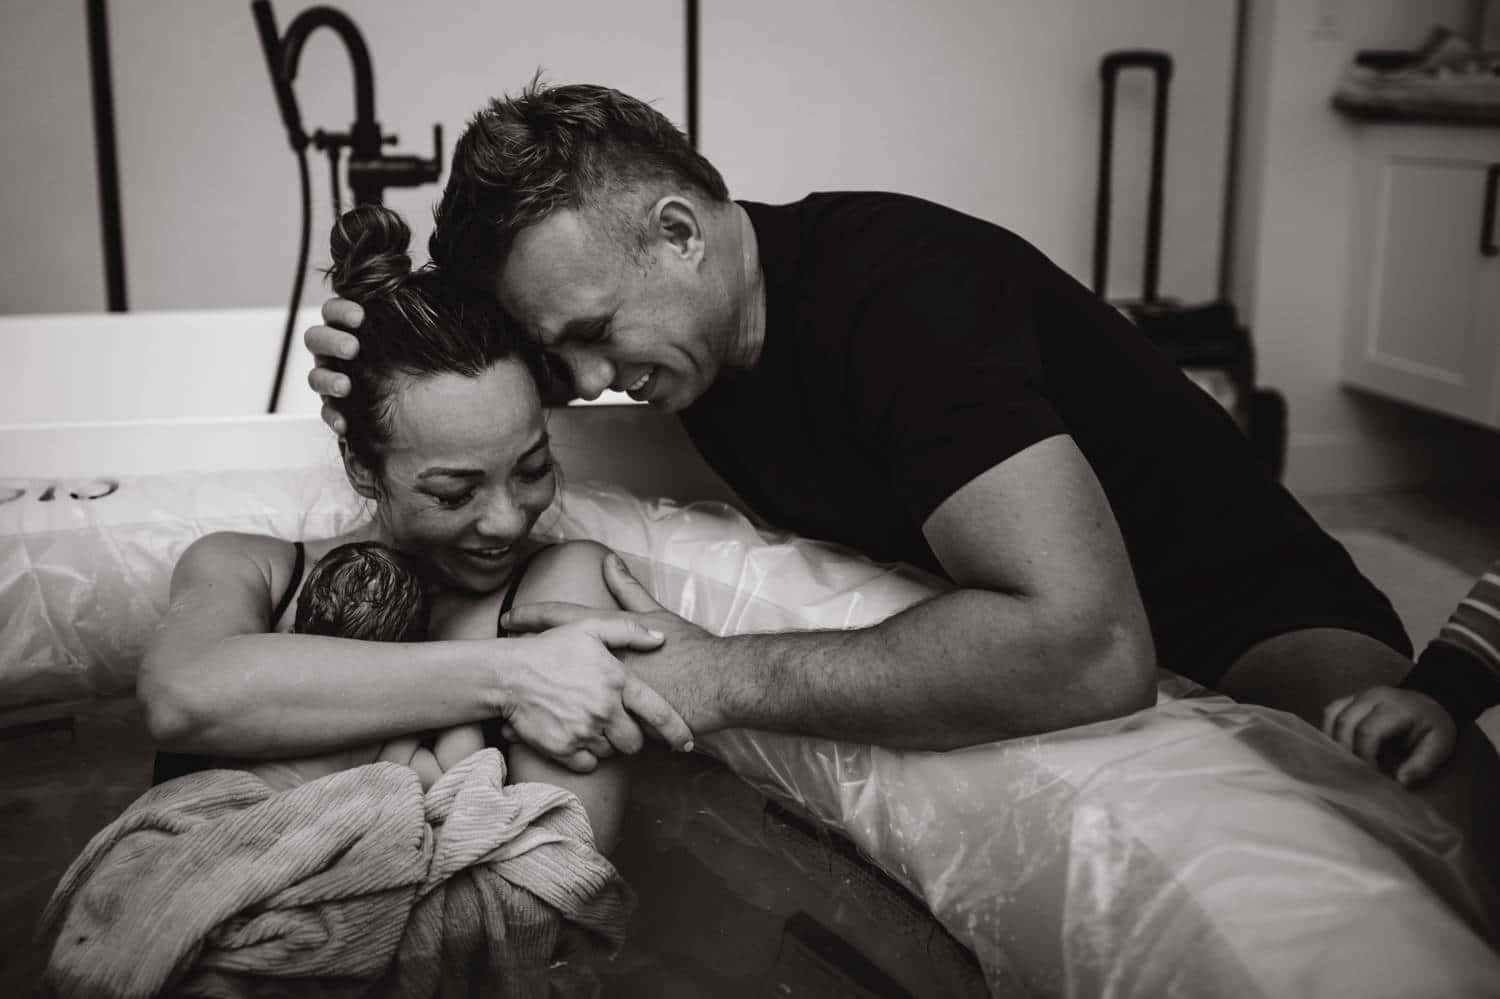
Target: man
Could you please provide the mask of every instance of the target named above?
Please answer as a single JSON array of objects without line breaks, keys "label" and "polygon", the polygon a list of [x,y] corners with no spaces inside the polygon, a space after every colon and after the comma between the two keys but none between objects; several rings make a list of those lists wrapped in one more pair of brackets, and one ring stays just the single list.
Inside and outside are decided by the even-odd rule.
[{"label": "man", "polygon": [[[900,195],[816,195],[786,207],[732,202],[719,175],[657,111],[605,87],[535,87],[480,112],[458,144],[430,248],[440,268],[495,292],[512,317],[539,338],[584,398],[613,387],[679,416],[709,463],[762,516],[781,527],[853,545],[876,559],[900,559],[948,576],[958,588],[867,630],[714,638],[657,609],[623,572],[613,572],[615,594],[669,637],[661,651],[628,659],[630,667],[674,704],[696,732],[744,725],[936,750],[1114,717],[1152,704],[1156,662],[1240,698],[1291,710],[1316,723],[1329,703],[1372,686],[1398,684],[1411,667],[1409,642],[1389,603],[1259,463],[1229,417],[1148,345],[1126,320],[1009,231]],[[1359,745],[1362,755],[1395,746],[1413,783],[1434,774],[1453,746],[1453,724],[1433,699],[1411,692],[1412,713]],[[314,327],[305,338],[314,355],[353,356],[358,342],[337,328]],[[511,627],[536,630],[583,613],[554,606],[512,611]],[[359,309],[339,300],[324,308],[330,326],[356,329]],[[326,397],[340,395],[339,375],[316,369],[309,382]],[[1494,753],[1465,732],[1465,752]]]}]

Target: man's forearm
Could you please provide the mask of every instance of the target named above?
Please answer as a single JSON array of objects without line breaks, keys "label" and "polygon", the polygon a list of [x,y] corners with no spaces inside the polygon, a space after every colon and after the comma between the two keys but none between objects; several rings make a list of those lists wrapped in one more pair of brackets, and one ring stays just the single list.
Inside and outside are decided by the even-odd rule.
[{"label": "man's forearm", "polygon": [[706,666],[719,680],[725,727],[751,727],[898,746],[939,750],[1067,727],[1129,713],[1154,702],[1154,664],[1150,638],[1124,620],[1063,629],[1042,619],[1031,601],[980,590],[959,590],[933,599],[870,629],[753,635],[722,639],[722,658]]}]

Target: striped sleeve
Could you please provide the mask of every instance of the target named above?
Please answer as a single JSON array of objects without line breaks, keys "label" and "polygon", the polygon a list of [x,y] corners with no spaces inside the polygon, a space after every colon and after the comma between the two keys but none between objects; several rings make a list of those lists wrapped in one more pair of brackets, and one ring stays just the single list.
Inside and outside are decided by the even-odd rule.
[{"label": "striped sleeve", "polygon": [[1500,703],[1500,562],[1496,562],[1480,578],[1443,625],[1438,635],[1424,650],[1415,667],[1402,683],[1402,687],[1426,693],[1444,706],[1457,721],[1470,721],[1490,707]]}]

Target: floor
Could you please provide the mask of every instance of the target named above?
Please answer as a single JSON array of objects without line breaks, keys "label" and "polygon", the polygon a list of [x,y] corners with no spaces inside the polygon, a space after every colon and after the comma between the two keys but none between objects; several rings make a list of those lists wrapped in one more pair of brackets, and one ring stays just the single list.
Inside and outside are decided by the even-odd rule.
[{"label": "floor", "polygon": [[[632,929],[632,950],[605,984],[610,996],[861,995],[962,995],[983,993],[976,970],[943,930],[896,888],[842,854],[841,847],[777,814],[744,785],[709,762],[663,755],[645,764],[617,860],[632,882],[648,885]],[[0,995],[34,995],[43,957],[30,942],[47,899],[67,865],[94,833],[122,810],[148,783],[152,750],[132,704],[100,705],[77,716],[72,727],[0,732],[0,963]],[[1367,532],[1396,538],[1472,578],[1500,556],[1500,497],[1472,492],[1394,492],[1305,499],[1309,509],[1329,530]]]},{"label": "floor", "polygon": [[1500,495],[1493,491],[1468,490],[1435,492],[1414,491],[1302,497],[1303,505],[1330,531],[1364,530],[1386,534],[1450,564],[1469,576],[1476,576],[1500,557]]}]

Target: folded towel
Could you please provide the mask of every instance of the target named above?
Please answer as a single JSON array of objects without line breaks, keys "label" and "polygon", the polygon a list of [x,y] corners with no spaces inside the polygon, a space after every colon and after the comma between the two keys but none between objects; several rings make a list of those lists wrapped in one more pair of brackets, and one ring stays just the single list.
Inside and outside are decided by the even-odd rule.
[{"label": "folded towel", "polygon": [[91,841],[61,880],[43,916],[42,934],[56,935],[45,980],[63,996],[241,995],[262,993],[430,996],[465,990],[457,979],[482,975],[485,995],[545,995],[549,978],[570,973],[564,961],[582,949],[617,951],[634,899],[613,866],[595,848],[586,815],[574,794],[547,784],[505,784],[505,763],[498,751],[486,748],[448,771],[424,796],[414,770],[387,762],[358,767],[276,794],[250,773],[215,769],[153,787]]}]

